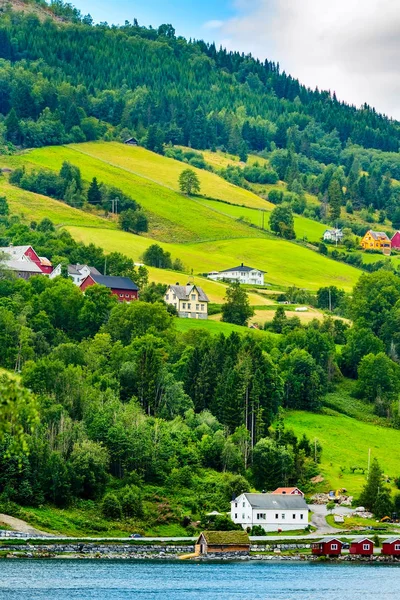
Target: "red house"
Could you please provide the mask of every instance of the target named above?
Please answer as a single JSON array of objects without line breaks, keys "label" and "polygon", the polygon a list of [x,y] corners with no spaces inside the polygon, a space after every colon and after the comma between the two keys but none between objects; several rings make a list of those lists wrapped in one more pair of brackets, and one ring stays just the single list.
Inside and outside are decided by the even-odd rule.
[{"label": "red house", "polygon": [[131,302],[138,299],[138,293],[139,289],[135,283],[131,281],[131,279],[127,277],[105,276],[92,273],[83,280],[79,288],[84,292],[89,287],[96,284],[105,286],[115,295],[117,296],[120,302]]},{"label": "red house", "polygon": [[280,487],[275,490],[272,494],[276,494],[285,495],[285,494],[290,495],[299,495],[303,497],[304,497],[304,494],[299,488],[295,487]]},{"label": "red house", "polygon": [[43,257],[39,257],[35,251],[32,246],[9,246],[7,247],[0,248],[0,252],[2,252],[9,256],[11,260],[21,262],[32,262],[38,266],[42,273],[49,274],[52,272],[53,268],[51,262],[47,258]]},{"label": "red house", "polygon": [[350,554],[365,556],[372,556],[374,551],[374,542],[368,538],[363,536],[353,539],[350,546]]},{"label": "red house", "polygon": [[382,544],[382,548],[381,553],[382,555],[395,556],[400,556],[400,538],[398,537],[393,537],[386,539]]},{"label": "red house", "polygon": [[400,250],[400,231],[396,231],[391,240],[391,245],[392,249]]},{"label": "red house", "polygon": [[320,556],[340,556],[342,549],[342,542],[336,538],[330,537],[332,538],[326,538],[318,542],[312,544],[312,554]]}]

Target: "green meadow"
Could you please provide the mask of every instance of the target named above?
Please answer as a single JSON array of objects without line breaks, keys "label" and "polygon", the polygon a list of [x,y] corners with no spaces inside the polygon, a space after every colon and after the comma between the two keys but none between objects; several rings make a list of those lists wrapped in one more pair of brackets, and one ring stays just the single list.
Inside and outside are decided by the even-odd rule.
[{"label": "green meadow", "polygon": [[400,431],[394,429],[386,428],[358,420],[329,409],[324,409],[323,414],[318,414],[296,411],[288,412],[285,417],[285,423],[287,428],[293,429],[296,435],[301,436],[305,433],[310,440],[318,439],[322,446],[321,472],[325,479],[321,486],[327,490],[331,489],[346,488],[350,494],[356,494],[360,492],[365,482],[365,475],[357,471],[354,475],[350,469],[354,466],[367,467],[369,449],[371,449],[371,458],[377,458],[385,474],[392,479],[400,475],[400,456],[394,449],[400,446]]}]

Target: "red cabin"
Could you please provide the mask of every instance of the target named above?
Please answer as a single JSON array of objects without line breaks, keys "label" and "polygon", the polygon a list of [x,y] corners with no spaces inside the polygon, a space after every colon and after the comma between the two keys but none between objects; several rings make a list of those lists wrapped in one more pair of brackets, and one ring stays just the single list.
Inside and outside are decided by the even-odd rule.
[{"label": "red cabin", "polygon": [[393,249],[400,250],[400,231],[396,231],[391,240],[391,246]]},{"label": "red cabin", "polygon": [[341,555],[342,547],[342,542],[336,538],[330,537],[332,538],[327,538],[320,541],[312,544],[312,554],[320,556],[337,556]]},{"label": "red cabin", "polygon": [[354,538],[350,546],[350,554],[356,555],[367,556],[372,556],[374,551],[374,542],[368,538],[364,537],[360,537],[358,538]]},{"label": "red cabin", "polygon": [[382,544],[382,548],[381,553],[382,555],[393,556],[400,556],[400,538],[398,537],[393,537],[385,540]]},{"label": "red cabin", "polygon": [[131,302],[137,300],[139,288],[132,282],[130,278],[126,277],[109,276],[97,275],[92,273],[83,280],[79,288],[84,291],[89,287],[96,284],[106,286],[112,293],[118,297],[119,302]]}]

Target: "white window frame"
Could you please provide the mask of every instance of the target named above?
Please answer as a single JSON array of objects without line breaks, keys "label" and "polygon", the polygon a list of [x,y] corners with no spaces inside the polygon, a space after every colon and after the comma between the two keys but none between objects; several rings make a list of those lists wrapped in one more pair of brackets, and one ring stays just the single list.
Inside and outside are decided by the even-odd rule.
[{"label": "white window frame", "polygon": [[331,550],[338,550],[338,544],[331,544]]},{"label": "white window frame", "polygon": [[370,545],[368,542],[367,544],[363,544],[363,550],[366,551],[370,550]]},{"label": "white window frame", "polygon": [[400,544],[395,544],[394,549],[396,551],[400,551]]}]

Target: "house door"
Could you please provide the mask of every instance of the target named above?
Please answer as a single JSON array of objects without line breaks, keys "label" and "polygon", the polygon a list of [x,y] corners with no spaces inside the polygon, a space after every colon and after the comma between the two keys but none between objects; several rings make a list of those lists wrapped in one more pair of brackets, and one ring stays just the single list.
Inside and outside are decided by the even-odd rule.
[{"label": "house door", "polygon": [[205,546],[202,542],[200,545],[200,554],[205,554]]}]

